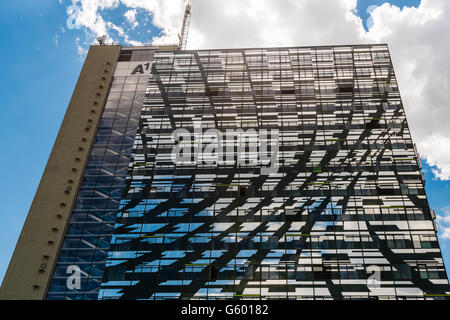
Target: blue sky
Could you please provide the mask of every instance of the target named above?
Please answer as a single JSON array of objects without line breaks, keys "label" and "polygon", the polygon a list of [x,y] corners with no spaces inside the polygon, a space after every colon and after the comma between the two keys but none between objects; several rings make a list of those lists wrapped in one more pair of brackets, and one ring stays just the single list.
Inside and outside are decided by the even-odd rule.
[{"label": "blue sky", "polygon": [[370,17],[369,13],[373,7],[371,6],[379,6],[387,2],[390,4],[395,5],[399,7],[407,6],[411,7],[418,7],[421,0],[392,0],[388,1],[384,0],[358,0],[357,7],[356,7],[358,15],[363,21],[366,31],[368,28],[368,20]]},{"label": "blue sky", "polygon": [[[68,29],[66,8],[72,3],[68,1],[42,0],[38,1],[24,0],[3,2],[0,14],[0,38],[2,42],[0,57],[3,62],[0,77],[3,103],[0,107],[0,133],[3,138],[1,147],[3,151],[0,160],[0,194],[2,206],[0,212],[2,223],[0,227],[0,280],[3,277],[37,188],[83,63],[78,48],[87,49],[87,37],[84,29]],[[138,25],[135,29],[123,16],[128,9],[121,5],[117,8],[103,12],[104,18],[123,28],[135,40],[143,42],[161,34],[161,29],[152,25],[149,14],[142,9],[136,9]],[[449,181],[443,181],[436,179],[429,165],[424,165],[427,183],[426,187],[431,205],[438,213],[450,208],[450,200],[448,196]],[[377,0],[359,0],[357,10],[365,25],[368,18],[367,8],[371,5],[380,5],[387,1]],[[450,267],[450,240],[440,239],[446,264]],[[418,6],[421,0],[402,1],[390,0],[391,4],[399,5]],[[112,38],[121,39],[117,32],[112,31]]]}]

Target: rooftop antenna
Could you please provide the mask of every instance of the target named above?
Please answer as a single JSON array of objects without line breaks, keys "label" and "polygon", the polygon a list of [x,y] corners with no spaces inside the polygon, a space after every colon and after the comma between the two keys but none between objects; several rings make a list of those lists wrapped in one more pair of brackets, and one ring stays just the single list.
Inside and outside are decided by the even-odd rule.
[{"label": "rooftop antenna", "polygon": [[185,50],[186,48],[187,41],[189,30],[191,18],[191,6],[188,2],[186,5],[181,34],[178,35],[179,39],[179,49],[181,50]]},{"label": "rooftop antenna", "polygon": [[107,37],[108,36],[105,35],[98,37],[97,40],[99,44],[100,45],[104,45]]}]

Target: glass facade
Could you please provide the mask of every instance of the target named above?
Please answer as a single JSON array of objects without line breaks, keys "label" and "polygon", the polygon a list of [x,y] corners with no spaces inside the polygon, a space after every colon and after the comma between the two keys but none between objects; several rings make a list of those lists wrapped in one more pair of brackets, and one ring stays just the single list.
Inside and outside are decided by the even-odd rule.
[{"label": "glass facade", "polygon": [[[122,50],[101,124],[48,295],[49,299],[424,299],[446,299],[450,290],[435,230],[434,214],[428,205],[420,165],[407,123],[387,45],[181,51]],[[68,265],[78,265],[82,271],[82,289],[70,290],[66,286]]]},{"label": "glass facade", "polygon": [[[122,49],[114,75],[113,81],[86,169],[84,177],[60,253],[48,294],[47,299],[97,299],[99,286],[102,280],[111,237],[122,194],[136,132],[150,72],[149,66],[152,60],[155,49],[140,50],[136,49]],[[71,265],[77,265],[81,270],[81,288],[77,290],[70,290],[67,286],[67,280],[70,275],[66,272]]]}]

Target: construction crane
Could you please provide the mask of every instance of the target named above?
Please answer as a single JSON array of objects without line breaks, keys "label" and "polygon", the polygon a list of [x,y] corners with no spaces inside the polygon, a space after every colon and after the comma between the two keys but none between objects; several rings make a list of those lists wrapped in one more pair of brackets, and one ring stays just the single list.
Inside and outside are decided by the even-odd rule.
[{"label": "construction crane", "polygon": [[185,50],[187,42],[190,24],[191,18],[191,6],[188,2],[186,5],[181,34],[178,35],[179,39],[179,46],[180,50]]}]

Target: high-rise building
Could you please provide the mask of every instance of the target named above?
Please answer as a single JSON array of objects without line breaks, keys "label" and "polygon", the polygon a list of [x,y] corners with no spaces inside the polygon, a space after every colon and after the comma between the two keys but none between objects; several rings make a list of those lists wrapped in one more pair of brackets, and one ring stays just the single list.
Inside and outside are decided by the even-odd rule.
[{"label": "high-rise building", "polygon": [[427,201],[420,161],[412,141],[387,44],[370,45],[180,51],[175,47],[146,47],[92,46],[82,72],[1,289],[0,298],[68,299],[447,299],[450,289],[436,234],[435,217]]}]

